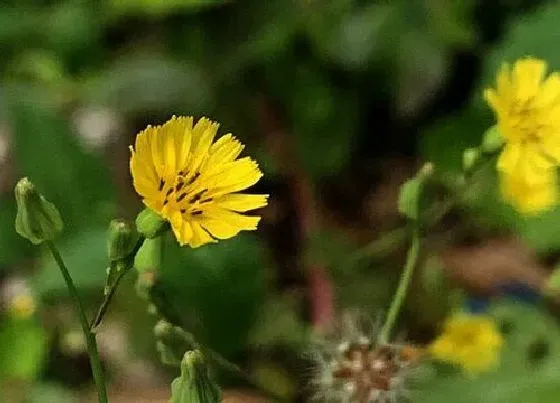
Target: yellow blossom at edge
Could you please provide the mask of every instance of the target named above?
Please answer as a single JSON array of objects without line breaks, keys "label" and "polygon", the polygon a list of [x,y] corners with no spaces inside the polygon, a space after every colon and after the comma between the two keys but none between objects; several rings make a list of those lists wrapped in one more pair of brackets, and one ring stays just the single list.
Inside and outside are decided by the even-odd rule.
[{"label": "yellow blossom at edge", "polygon": [[219,125],[203,117],[195,123],[192,117],[174,117],[161,126],[149,126],[137,135],[135,145],[131,150],[130,168],[135,189],[142,197],[144,204],[168,221],[179,243],[197,247],[217,240],[230,238],[243,230],[255,230],[261,217],[241,214],[267,205],[267,195],[238,193],[258,182],[262,174],[256,162],[248,157],[238,158],[244,147],[232,134],[227,134],[214,141]]},{"label": "yellow blossom at edge", "polygon": [[500,352],[503,343],[503,339],[492,318],[482,315],[457,314],[448,319],[444,326],[444,331],[429,347],[429,351],[435,359],[461,367],[467,374],[472,375],[490,370],[498,364]]},{"label": "yellow blossom at edge", "polygon": [[499,128],[506,142],[498,161],[498,170],[503,181],[500,187],[505,198],[521,212],[533,214],[547,209],[557,202],[557,181],[556,168],[560,162],[560,75],[555,72],[545,77],[547,66],[545,61],[529,57],[517,60],[512,67],[505,63],[497,75],[497,87],[485,91],[484,97],[496,114]]}]

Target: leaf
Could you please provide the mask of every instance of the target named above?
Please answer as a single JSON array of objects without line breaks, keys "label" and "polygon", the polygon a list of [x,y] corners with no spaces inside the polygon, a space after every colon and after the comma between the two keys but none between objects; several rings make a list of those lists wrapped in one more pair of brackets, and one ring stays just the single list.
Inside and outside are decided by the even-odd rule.
[{"label": "leaf", "polygon": [[[106,238],[107,230],[103,228],[94,228],[77,234],[73,237],[58,245],[61,254],[68,268],[77,288],[93,290],[101,289],[105,283],[106,269],[108,262],[106,254]],[[67,295],[67,288],[59,269],[49,252],[44,254],[42,261],[41,269],[32,280],[38,293],[44,296],[55,295]]]}]

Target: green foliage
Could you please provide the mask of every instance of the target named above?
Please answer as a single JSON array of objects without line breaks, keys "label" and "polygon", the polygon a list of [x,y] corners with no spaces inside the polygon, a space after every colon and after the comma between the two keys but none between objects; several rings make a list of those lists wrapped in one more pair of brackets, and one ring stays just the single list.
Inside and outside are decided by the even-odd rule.
[{"label": "green foliage", "polygon": [[[59,250],[67,265],[77,287],[86,290],[93,291],[97,289],[102,289],[105,281],[105,270],[107,266],[106,245],[106,236],[107,232],[105,228],[93,228],[77,234],[63,242],[59,243]],[[45,296],[54,296],[67,295],[67,289],[59,269],[49,253],[43,255],[41,269],[33,279],[34,287],[39,294]]]},{"label": "green foliage", "polygon": [[104,206],[112,197],[111,184],[107,170],[96,156],[86,153],[81,147],[65,121],[50,109],[25,101],[17,100],[11,106],[11,111],[15,133],[13,147],[20,171],[32,181],[40,192],[44,193],[48,192],[48,197],[58,207],[68,230],[83,228],[96,219],[96,214],[100,216]]},{"label": "green foliage", "polygon": [[266,284],[263,268],[266,264],[260,242],[250,235],[241,235],[231,240],[195,249],[180,248],[171,237],[166,240],[163,267],[158,277],[160,289],[166,306],[188,331],[193,333],[198,342],[211,347],[228,356],[232,356],[241,352],[258,313],[258,308],[263,301]]},{"label": "green foliage", "polygon": [[4,346],[0,351],[0,379],[23,380],[34,380],[39,374],[42,369],[45,362],[47,350],[47,336],[44,329],[32,319],[3,319],[0,325],[0,345]]}]

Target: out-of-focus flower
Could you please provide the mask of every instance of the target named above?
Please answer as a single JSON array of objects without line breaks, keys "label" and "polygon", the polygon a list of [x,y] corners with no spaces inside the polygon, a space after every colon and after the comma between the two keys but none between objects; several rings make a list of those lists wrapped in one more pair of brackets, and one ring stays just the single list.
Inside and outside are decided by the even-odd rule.
[{"label": "out-of-focus flower", "polygon": [[396,402],[406,394],[407,381],[411,378],[422,354],[422,349],[404,344],[381,344],[376,342],[375,331],[361,331],[356,324],[355,315],[344,314],[342,328],[333,339],[320,343],[315,353],[318,369],[314,381],[316,388],[316,396],[319,401],[368,403],[379,402]]},{"label": "out-of-focus flower", "polygon": [[467,374],[472,375],[490,370],[498,365],[503,339],[495,323],[490,316],[482,315],[461,314],[453,315],[445,324],[443,332],[429,347],[429,351],[435,359],[461,367]]},{"label": "out-of-focus flower", "polygon": [[231,134],[227,134],[214,141],[219,125],[203,117],[195,125],[192,117],[174,117],[161,126],[149,126],[137,136],[135,147],[131,149],[132,153],[130,165],[136,191],[142,196],[145,205],[170,222],[173,231],[180,245],[188,244],[192,247],[197,247],[216,240],[230,238],[243,230],[255,230],[260,219],[258,216],[248,216],[241,213],[262,207],[267,204],[267,195],[247,194],[239,193],[256,183],[263,176],[256,162],[248,157],[237,159],[243,149],[243,145]]},{"label": "out-of-focus flower", "polygon": [[487,101],[496,113],[499,130],[506,142],[498,161],[502,191],[506,199],[521,212],[529,214],[537,213],[547,209],[557,202],[557,181],[556,168],[560,162],[560,74],[553,73],[545,80],[546,62],[535,58],[524,58],[515,62],[513,68],[504,63],[498,75],[496,89],[487,89],[484,94]]},{"label": "out-of-focus flower", "polygon": [[36,303],[35,299],[32,295],[28,294],[21,294],[13,297],[10,303],[9,310],[12,316],[23,319],[26,319],[30,317],[35,313],[36,309]]},{"label": "out-of-focus flower", "polygon": [[7,312],[11,317],[19,319],[27,319],[33,316],[37,309],[37,302],[32,290],[25,279],[19,278],[11,278],[6,280],[2,289],[0,292],[3,304],[6,306]]}]

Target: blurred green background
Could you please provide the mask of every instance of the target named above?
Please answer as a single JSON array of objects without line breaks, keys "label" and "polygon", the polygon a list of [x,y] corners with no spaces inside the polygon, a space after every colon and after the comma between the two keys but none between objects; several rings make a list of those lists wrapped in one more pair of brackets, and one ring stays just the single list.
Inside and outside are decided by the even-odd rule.
[{"label": "blurred green background", "polygon": [[[129,144],[145,125],[162,123],[173,115],[207,116],[222,123],[222,133],[234,132],[258,161],[266,175],[254,190],[272,195],[258,232],[195,250],[170,246],[161,275],[161,291],[198,339],[251,371],[257,378],[290,401],[306,401],[310,393],[308,379],[313,370],[306,354],[310,332],[343,308],[356,307],[375,319],[384,313],[400,272],[407,241],[397,229],[405,222],[396,209],[398,188],[426,160],[434,163],[438,174],[452,182],[460,169],[463,148],[476,145],[495,118],[480,96],[484,87],[492,84],[499,64],[528,54],[548,60],[552,69],[560,69],[560,2],[549,0],[272,0],[268,1],[168,0],[47,1],[5,0],[0,7],[0,402],[57,403],[85,401],[92,397],[91,376],[84,347],[62,278],[48,255],[17,236],[14,230],[15,206],[12,192],[16,179],[26,175],[61,210],[67,229],[58,243],[91,313],[101,301],[106,269],[105,238],[108,220],[118,217],[134,218],[141,208],[128,171]],[[498,284],[522,283],[539,292],[560,255],[560,208],[534,219],[523,219],[496,197],[494,172],[488,172],[467,201],[449,214],[427,241],[418,275],[399,327],[413,343],[429,342],[461,289],[478,298],[495,295]],[[454,375],[434,376],[419,390],[418,402],[478,401],[483,402],[557,402],[560,395],[560,333],[555,319],[556,307],[502,302],[494,309],[512,325],[501,371],[477,381]],[[128,274],[98,338],[114,402],[167,402],[170,381],[178,372],[159,363],[152,330],[155,321],[134,289],[136,273]],[[252,402],[239,381],[220,374],[230,402]],[[13,309],[20,296],[30,296],[35,307],[32,316]],[[382,242],[371,242],[389,230],[394,235]]]}]

